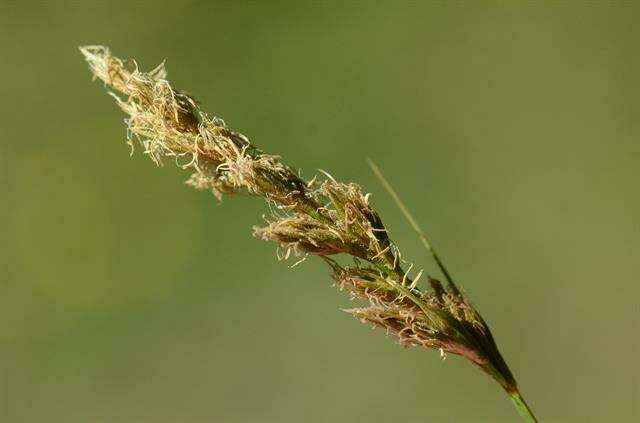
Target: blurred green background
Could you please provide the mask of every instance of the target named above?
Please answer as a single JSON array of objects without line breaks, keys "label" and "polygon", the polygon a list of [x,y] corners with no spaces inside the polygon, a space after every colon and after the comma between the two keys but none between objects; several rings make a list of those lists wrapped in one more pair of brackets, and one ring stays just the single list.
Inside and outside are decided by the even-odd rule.
[{"label": "blurred green background", "polygon": [[0,1],[1,104],[0,109],[0,421],[6,422],[517,422],[517,415],[497,384],[462,359],[451,356],[444,363],[435,351],[405,349],[338,310],[351,303],[332,287],[324,264],[312,259],[292,270],[276,259],[274,246],[252,238],[250,229],[267,210],[259,200],[237,197],[217,205],[213,196],[182,185],[187,175],[170,165],[159,169],[138,152],[130,159],[121,112],[90,75],[76,46],[107,43],[116,55],[135,58],[147,70],[166,58],[171,82],[195,95],[206,109],[309,176],[322,167],[341,180],[363,183],[407,258],[438,274],[406,223],[368,169],[365,157],[377,160],[434,240],[451,271],[489,322],[526,398],[543,421],[639,421],[638,296],[640,129],[638,122],[640,7],[628,2],[169,2],[18,2]]}]

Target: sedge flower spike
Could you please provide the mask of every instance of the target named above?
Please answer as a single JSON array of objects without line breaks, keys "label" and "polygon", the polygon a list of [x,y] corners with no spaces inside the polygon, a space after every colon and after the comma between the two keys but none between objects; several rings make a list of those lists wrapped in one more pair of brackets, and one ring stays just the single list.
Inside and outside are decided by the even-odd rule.
[{"label": "sedge flower spike", "polygon": [[[327,261],[336,286],[355,299],[364,300],[366,306],[344,310],[359,320],[384,329],[397,337],[399,344],[436,349],[444,356],[448,353],[464,356],[498,382],[511,398],[521,415],[529,421],[537,421],[520,395],[514,378],[498,349],[487,324],[454,282],[429,242],[393,189],[374,164],[373,170],[401,208],[444,274],[446,285],[431,276],[426,276],[427,288],[419,288],[420,273],[413,273],[390,238],[380,217],[359,185],[340,183],[324,172],[325,179],[304,180],[277,156],[261,151],[242,134],[230,130],[222,119],[208,116],[191,96],[172,87],[163,64],[148,72],[140,71],[135,61],[118,59],[104,46],[88,46],[80,48],[95,78],[100,79],[109,88],[118,105],[127,114],[128,142],[134,149],[133,137],[140,143],[144,151],[156,164],[161,165],[164,158],[172,158],[181,168],[193,172],[186,183],[194,188],[211,191],[219,200],[225,195],[241,192],[264,199],[274,212],[264,227],[254,227],[254,235],[277,244],[280,257],[316,255]],[[345,267],[331,257],[344,254],[354,257],[354,265]]]}]

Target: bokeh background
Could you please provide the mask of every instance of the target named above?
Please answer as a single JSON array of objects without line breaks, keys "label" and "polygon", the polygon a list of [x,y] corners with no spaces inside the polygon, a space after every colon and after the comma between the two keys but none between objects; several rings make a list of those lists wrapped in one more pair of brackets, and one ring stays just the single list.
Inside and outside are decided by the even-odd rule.
[{"label": "bokeh background", "polygon": [[251,228],[267,210],[259,200],[237,196],[218,205],[213,196],[182,185],[187,175],[170,165],[159,169],[139,153],[130,158],[121,114],[100,84],[92,82],[77,45],[107,43],[118,56],[133,57],[147,70],[166,58],[171,81],[262,147],[311,176],[321,167],[340,180],[362,182],[407,257],[436,275],[435,267],[365,164],[367,156],[380,164],[436,243],[451,270],[489,322],[525,396],[544,422],[639,421],[638,296],[640,129],[638,121],[640,8],[631,2],[245,2],[174,1],[0,2],[0,203],[0,421],[9,422],[509,422],[519,419],[497,384],[462,359],[450,356],[444,363],[435,351],[405,349],[338,310],[352,304],[331,286],[327,271],[317,259],[292,269],[276,260],[274,246],[252,238]]}]

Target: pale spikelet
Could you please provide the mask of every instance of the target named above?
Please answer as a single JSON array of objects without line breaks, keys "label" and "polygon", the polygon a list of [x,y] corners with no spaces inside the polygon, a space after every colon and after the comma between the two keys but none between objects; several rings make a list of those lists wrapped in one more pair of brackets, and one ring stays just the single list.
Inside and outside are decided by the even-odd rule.
[{"label": "pale spikelet", "polygon": [[[342,290],[348,291],[352,299],[364,301],[369,305],[346,310],[356,318],[383,328],[396,336],[400,344],[427,347],[464,356],[493,377],[515,398],[517,390],[515,381],[499,352],[487,325],[453,282],[423,235],[421,239],[434,255],[448,282],[446,289],[437,279],[428,277],[431,290],[418,288],[418,279],[410,276],[411,268],[403,270],[400,251],[392,242],[380,217],[359,185],[340,183],[324,172],[328,179],[321,181],[304,181],[277,156],[264,153],[253,145],[244,135],[231,131],[221,119],[208,117],[191,96],[173,88],[166,79],[167,73],[163,64],[148,72],[141,72],[134,61],[124,61],[113,56],[106,47],[91,46],[81,48],[93,74],[111,88],[119,106],[127,115],[128,133],[139,141],[147,155],[159,166],[165,157],[174,160],[179,166],[192,172],[186,184],[198,189],[211,190],[219,200],[223,195],[242,191],[264,199],[274,212],[266,226],[253,228],[255,235],[278,244],[283,257],[311,254],[321,256],[331,266],[335,284]],[[357,263],[355,267],[343,268],[331,256],[345,254],[353,257]],[[411,225],[418,227],[410,216]]]}]

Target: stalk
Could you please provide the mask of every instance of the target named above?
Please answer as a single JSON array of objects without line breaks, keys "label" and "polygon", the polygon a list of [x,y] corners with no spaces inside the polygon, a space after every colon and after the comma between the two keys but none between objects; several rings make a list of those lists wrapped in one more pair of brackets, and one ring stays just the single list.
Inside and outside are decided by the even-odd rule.
[{"label": "stalk", "polygon": [[534,415],[533,412],[525,401],[524,399],[518,391],[516,391],[512,393],[511,392],[510,397],[515,407],[525,421],[530,422],[536,423],[538,421]]}]

